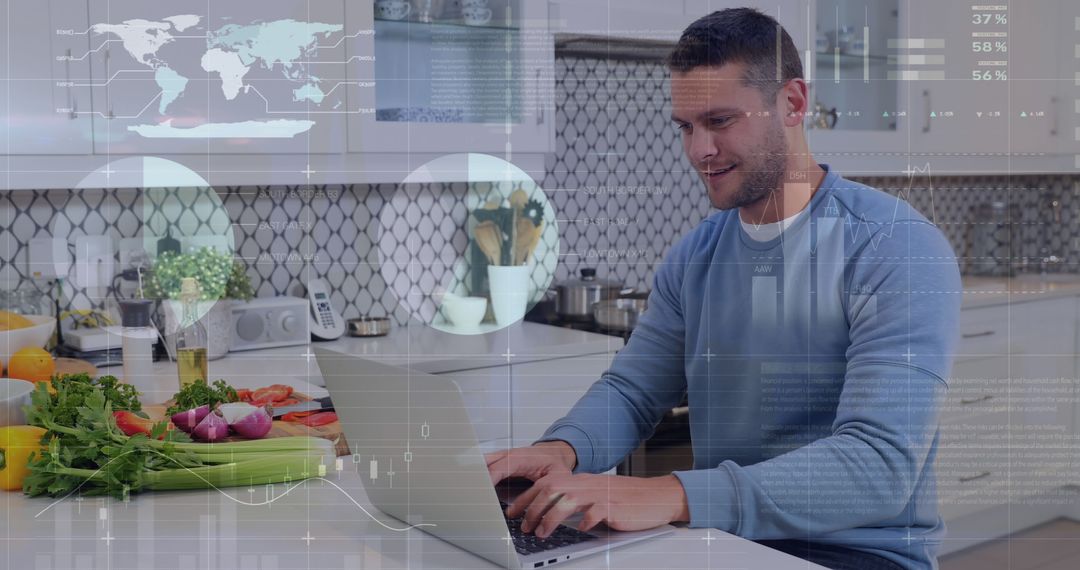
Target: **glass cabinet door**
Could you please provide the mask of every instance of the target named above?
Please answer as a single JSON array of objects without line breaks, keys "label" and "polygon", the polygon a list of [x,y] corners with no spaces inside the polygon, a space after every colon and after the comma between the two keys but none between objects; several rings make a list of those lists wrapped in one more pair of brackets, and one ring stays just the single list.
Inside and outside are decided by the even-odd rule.
[{"label": "glass cabinet door", "polygon": [[804,71],[810,79],[810,106],[806,122],[808,138],[820,161],[842,164],[850,170],[902,170],[907,161],[898,151],[907,148],[908,130],[913,128],[909,103],[911,96],[907,83],[907,63],[902,46],[908,32],[908,18],[902,0],[816,0],[812,12],[812,32],[804,57]]},{"label": "glass cabinet door", "polygon": [[898,0],[818,0],[812,49],[813,77],[811,107],[812,115],[807,127],[813,129],[856,131],[896,131],[898,127],[898,75],[894,65],[890,66],[889,47],[899,37],[899,19]]},{"label": "glass cabinet door", "polygon": [[350,47],[351,105],[358,105],[350,129],[349,151],[370,153],[401,152],[435,153],[465,150],[498,153],[545,152],[550,146],[553,45],[547,29],[547,3],[519,0],[377,0],[354,8],[367,11],[356,18],[369,20],[371,33],[357,36]]}]

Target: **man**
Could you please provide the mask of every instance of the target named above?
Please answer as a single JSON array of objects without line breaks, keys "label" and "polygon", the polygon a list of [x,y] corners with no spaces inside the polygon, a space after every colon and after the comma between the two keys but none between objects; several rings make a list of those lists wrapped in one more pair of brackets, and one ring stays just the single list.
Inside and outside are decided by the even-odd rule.
[{"label": "man", "polygon": [[[684,32],[671,57],[673,118],[690,161],[700,174],[716,212],[676,244],[658,268],[648,311],[609,369],[564,418],[556,421],[536,445],[488,455],[492,481],[522,475],[535,484],[509,508],[509,516],[525,515],[524,528],[543,537],[572,514],[583,513],[585,530],[603,522],[617,530],[636,530],[671,522],[722,529],[833,568],[932,568],[945,529],[937,511],[933,466],[937,442],[937,418],[956,341],[961,285],[955,255],[939,230],[902,200],[842,178],[811,157],[801,124],[810,104],[798,54],[790,37],[772,18],[751,9],[729,9],[701,18]],[[688,395],[695,469],[653,479],[601,476],[649,436],[664,412]]]}]

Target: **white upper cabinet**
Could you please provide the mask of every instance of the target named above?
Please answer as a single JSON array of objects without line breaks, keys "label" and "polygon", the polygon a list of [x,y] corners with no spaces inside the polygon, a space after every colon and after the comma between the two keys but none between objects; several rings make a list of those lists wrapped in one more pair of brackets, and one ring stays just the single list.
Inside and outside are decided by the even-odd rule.
[{"label": "white upper cabinet", "polygon": [[[506,159],[535,178],[543,177],[545,155],[554,148],[554,42],[548,30],[548,2],[528,0],[295,0],[268,3],[251,0],[195,5],[155,0],[46,0],[38,3],[0,0],[12,37],[0,44],[0,77],[8,88],[0,91],[0,156],[6,156],[6,188],[71,187],[118,155],[154,155],[184,164],[213,185],[399,182],[417,166],[443,155],[464,152],[489,153]],[[58,168],[51,155],[79,155]]]},{"label": "white upper cabinet", "polygon": [[1064,52],[1061,47],[1070,45],[1069,38],[1063,34],[1058,22],[1065,5],[1073,3],[1061,0],[1012,0],[1009,5],[1008,43],[1010,127],[1008,138],[1012,153],[1021,159],[1025,156],[1043,154],[1057,155],[1066,150],[1062,142],[1066,140],[1063,117],[1065,109],[1063,85],[1058,79],[1061,59],[1071,59],[1074,54]]},{"label": "white upper cabinet", "polygon": [[1060,94],[1052,124],[1056,126],[1058,133],[1058,153],[1065,155],[1065,164],[1071,164],[1074,170],[1080,170],[1080,2],[1060,2],[1060,13],[1057,20],[1059,37],[1058,62],[1058,72],[1056,76],[1056,91]]},{"label": "white upper cabinet", "polygon": [[908,86],[912,94],[912,111],[915,121],[912,132],[913,152],[925,153],[925,161],[938,173],[965,169],[964,164],[972,159],[1005,165],[1008,150],[1009,58],[1009,11],[1006,4],[995,5],[1001,9],[961,2],[934,2],[930,0],[909,0],[912,22],[911,35],[907,41],[909,46],[900,57],[907,57]]},{"label": "white upper cabinet", "polygon": [[815,0],[812,11],[801,19],[813,32],[803,59],[811,84],[811,108],[806,123],[811,150],[819,161],[829,163],[845,174],[862,173],[890,173],[905,169],[908,163],[909,133],[916,123],[909,104],[912,95],[904,80],[904,67],[898,40],[906,36],[911,19],[902,0]]},{"label": "white upper cabinet", "polygon": [[300,154],[343,153],[345,149],[345,118],[347,114],[344,37],[352,31],[344,29],[345,0],[314,0],[275,2],[248,0],[194,6],[160,0],[113,0],[90,3],[90,39],[95,48],[90,57],[94,72],[95,150],[96,154]]},{"label": "white upper cabinet", "polygon": [[396,3],[349,2],[346,19],[356,28],[374,31],[347,39],[349,93],[348,151],[373,155],[393,154],[418,158],[410,166],[421,166],[424,157],[455,152],[489,153],[514,162],[526,155],[542,155],[553,148],[554,128],[553,88],[554,46],[548,27],[548,2],[527,0],[490,0],[471,7],[459,0],[414,1],[410,10],[395,10]]},{"label": "white upper cabinet", "polygon": [[[841,53],[831,56],[840,63],[841,93],[823,107],[830,110],[835,105],[840,117],[834,132],[809,131],[813,149],[838,156],[844,170],[869,174],[928,167],[937,174],[977,172],[1073,171],[1076,147],[1075,81],[1064,80],[1074,76],[1075,15],[1080,8],[1065,0],[1006,0],[989,4],[919,0],[864,1],[862,9],[848,0],[816,0],[816,29],[826,34],[815,41],[826,49],[836,50],[832,29],[845,28],[844,13],[866,17],[871,38],[887,35],[884,82],[871,77],[869,84],[859,85],[858,77],[845,78],[844,62],[851,59],[852,75],[861,71],[859,62]],[[896,128],[859,130],[844,122],[844,112],[874,106],[881,118],[895,103]],[[816,83],[819,97],[831,91],[829,57],[817,57]],[[896,28],[874,30],[875,16],[895,9],[898,15]],[[870,41],[870,70],[874,73],[874,40]]]},{"label": "white upper cabinet", "polygon": [[86,0],[49,0],[34,2],[23,0],[0,0],[0,13],[5,17],[4,32],[9,35],[0,41],[0,78],[5,86],[0,91],[0,155],[86,155],[92,152],[92,127],[90,83],[90,71],[87,10]]}]

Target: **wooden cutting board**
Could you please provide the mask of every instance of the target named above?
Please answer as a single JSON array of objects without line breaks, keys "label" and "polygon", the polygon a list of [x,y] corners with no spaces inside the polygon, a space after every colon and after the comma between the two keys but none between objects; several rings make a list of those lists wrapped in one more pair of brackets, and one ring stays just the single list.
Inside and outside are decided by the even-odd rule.
[{"label": "wooden cutting board", "polygon": [[90,362],[80,359],[64,357],[55,357],[56,368],[54,374],[58,375],[77,374],[85,373],[94,378],[98,377],[98,370],[96,366]]},{"label": "wooden cutting board", "polygon": [[[340,422],[336,421],[327,425],[311,427],[300,424],[275,420],[269,433],[266,437],[270,438],[279,437],[302,436],[311,436],[326,439],[335,442],[335,451],[338,456],[350,455],[349,448],[341,428]],[[165,420],[165,414],[168,404],[145,405],[143,411],[155,421]],[[294,392],[290,397],[302,402],[313,399],[305,394]],[[241,437],[230,437],[224,441],[245,441]]]}]

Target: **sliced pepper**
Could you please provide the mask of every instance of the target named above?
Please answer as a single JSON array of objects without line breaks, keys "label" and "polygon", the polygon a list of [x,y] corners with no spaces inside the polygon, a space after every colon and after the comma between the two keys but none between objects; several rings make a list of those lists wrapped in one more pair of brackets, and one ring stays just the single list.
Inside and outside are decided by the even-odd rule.
[{"label": "sliced pepper", "polygon": [[281,417],[281,420],[287,422],[299,422],[303,419],[316,413],[316,411],[312,410],[311,411],[291,412],[286,414]]},{"label": "sliced pepper", "polygon": [[310,427],[316,427],[326,425],[338,421],[338,417],[335,412],[320,412],[300,420],[300,423]]},{"label": "sliced pepper", "polygon": [[[113,412],[113,415],[118,427],[125,435],[130,436],[140,433],[142,433],[150,437],[155,423],[149,419],[141,417],[132,412],[122,410]],[[164,434],[158,438],[164,440]]]},{"label": "sliced pepper", "polygon": [[0,489],[7,491],[22,490],[23,482],[29,472],[29,459],[32,454],[43,449],[41,441],[47,430],[33,426],[20,425],[14,426],[0,427]]}]

